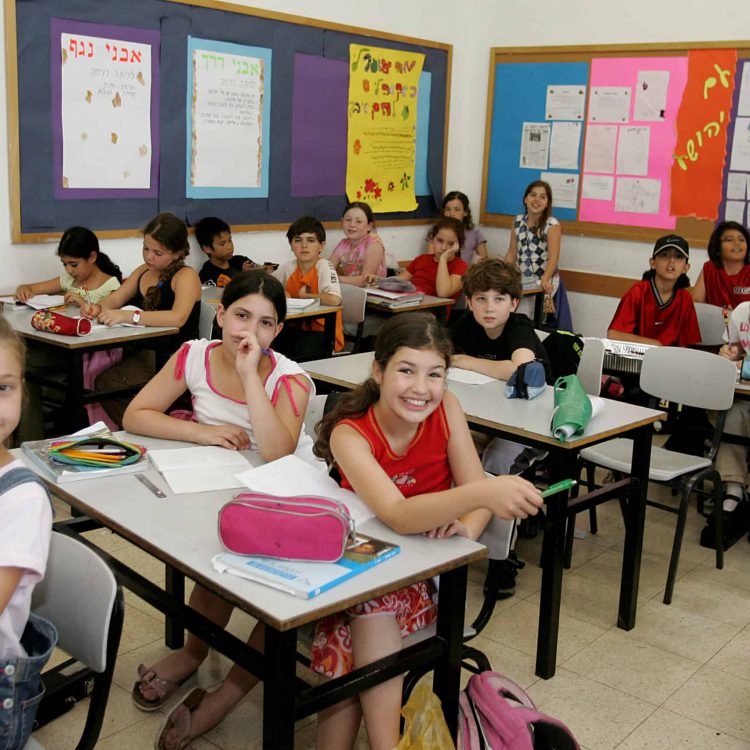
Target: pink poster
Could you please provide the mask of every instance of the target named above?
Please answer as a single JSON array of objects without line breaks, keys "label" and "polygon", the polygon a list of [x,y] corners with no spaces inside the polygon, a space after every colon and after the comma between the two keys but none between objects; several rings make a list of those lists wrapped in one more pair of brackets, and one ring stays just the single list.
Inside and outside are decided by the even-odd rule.
[{"label": "pink poster", "polygon": [[676,140],[676,119],[687,79],[687,57],[594,58],[591,64],[589,106],[586,141],[584,147],[584,161],[579,220],[622,225],[674,229],[677,219],[670,214],[670,176]]}]

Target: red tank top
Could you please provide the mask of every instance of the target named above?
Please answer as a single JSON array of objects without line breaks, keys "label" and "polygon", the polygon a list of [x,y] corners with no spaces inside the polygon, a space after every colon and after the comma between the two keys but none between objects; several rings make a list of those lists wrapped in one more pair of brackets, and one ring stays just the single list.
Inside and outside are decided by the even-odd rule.
[{"label": "red tank top", "polygon": [[[453,483],[447,453],[448,441],[450,433],[443,403],[419,426],[416,433],[405,454],[398,455],[393,452],[377,421],[372,407],[361,417],[353,419],[345,419],[341,423],[352,427],[367,440],[374,456],[383,469],[405,497],[449,489]],[[342,471],[341,476],[341,486],[347,489],[354,489]]]}]

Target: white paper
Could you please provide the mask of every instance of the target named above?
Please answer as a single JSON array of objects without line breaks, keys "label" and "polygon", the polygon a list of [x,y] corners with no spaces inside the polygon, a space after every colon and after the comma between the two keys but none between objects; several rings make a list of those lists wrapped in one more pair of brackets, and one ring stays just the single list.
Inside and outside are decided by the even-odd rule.
[{"label": "white paper", "polygon": [[744,225],[745,209],[746,205],[744,201],[727,200],[725,211],[725,221],[735,221]]},{"label": "white paper", "polygon": [[545,120],[565,120],[582,121],[584,113],[586,86],[547,86]]},{"label": "white paper", "polygon": [[242,484],[252,490],[282,496],[315,495],[343,502],[348,508],[353,519],[359,524],[375,516],[369,508],[355,493],[341,488],[336,482],[327,475],[325,463],[321,462],[320,470],[294,455],[290,455],[236,475]]},{"label": "white paper", "polygon": [[24,304],[36,310],[45,309],[52,307],[58,307],[65,306],[64,295],[49,295],[39,294],[33,296],[24,302]]},{"label": "white paper", "polygon": [[620,128],[617,150],[617,174],[646,176],[648,172],[650,133],[650,126],[628,126]]},{"label": "white paper", "polygon": [[632,178],[617,178],[615,204],[615,210],[619,212],[654,214],[658,213],[660,197],[661,181],[654,179]]},{"label": "white paper", "polygon": [[737,117],[750,117],[750,61],[743,62],[743,70],[741,78],[737,112]]},{"label": "white paper", "polygon": [[300,298],[296,298],[288,297],[286,300],[287,308],[295,310],[302,310],[312,306],[319,301],[315,299]]},{"label": "white paper", "polygon": [[726,198],[730,200],[744,200],[746,195],[748,175],[741,173],[730,172],[728,177]]},{"label": "white paper", "polygon": [[63,149],[62,188],[148,189],[151,183],[151,45],[119,40],[61,33],[61,97]]},{"label": "white paper", "polygon": [[495,379],[478,372],[455,367],[450,367],[447,372],[447,378],[454,382],[471,385],[483,385],[489,383],[495,382]]},{"label": "white paper", "polygon": [[[554,437],[559,440],[567,440],[575,434],[577,430],[575,426],[567,424],[562,424],[553,430]],[[603,411],[605,407],[605,401],[601,397],[595,396],[589,396],[592,407],[592,413],[589,421],[594,419],[595,416]]]},{"label": "white paper", "polygon": [[540,179],[549,183],[554,197],[554,205],[561,208],[565,208],[576,209],[577,205],[579,174],[543,172]]},{"label": "white paper", "polygon": [[589,99],[589,122],[622,123],[629,122],[631,91],[631,87],[593,87]]},{"label": "white paper", "polygon": [[216,446],[201,446],[197,447],[151,450],[148,454],[153,464],[159,471],[183,469],[197,469],[202,470],[217,466],[225,467],[239,471],[246,469],[249,465],[247,459],[238,452]]},{"label": "white paper", "polygon": [[611,201],[613,196],[614,184],[614,177],[609,175],[600,175],[584,174],[582,185],[582,198],[594,200],[600,200]]},{"label": "white paper", "polygon": [[192,99],[193,146],[191,172],[191,184],[196,187],[220,187],[253,188],[260,186],[262,173],[262,128],[264,97],[264,60],[260,58],[194,49],[192,63],[194,72]]},{"label": "white paper", "polygon": [[519,167],[523,168],[536,169],[547,169],[551,124],[545,123],[523,122]]},{"label": "white paper", "polygon": [[552,126],[549,159],[549,169],[568,169],[577,170],[579,166],[578,159],[582,126],[580,122],[554,122]]},{"label": "white paper", "polygon": [[730,170],[750,172],[750,118],[738,117],[735,122],[735,126],[732,146]]},{"label": "white paper", "polygon": [[636,83],[633,121],[650,121],[661,122],[665,121],[665,116],[669,79],[669,71],[661,70],[657,71],[639,71]]},{"label": "white paper", "polygon": [[584,163],[586,172],[614,173],[617,134],[618,126],[608,125],[599,126],[589,125],[587,129],[584,151]]}]

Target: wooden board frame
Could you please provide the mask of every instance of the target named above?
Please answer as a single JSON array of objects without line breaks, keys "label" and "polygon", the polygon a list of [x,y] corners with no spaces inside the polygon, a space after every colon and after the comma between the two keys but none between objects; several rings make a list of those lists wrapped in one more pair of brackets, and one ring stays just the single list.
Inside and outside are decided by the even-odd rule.
[{"label": "wooden board frame", "polygon": [[[7,128],[8,134],[8,167],[11,239],[12,243],[41,243],[56,240],[62,236],[62,232],[21,232],[21,183],[17,29],[16,22],[16,0],[4,0]],[[179,5],[187,5],[267,19],[373,38],[379,41],[393,41],[436,49],[446,53],[446,90],[445,99],[442,180],[444,186],[446,178],[449,132],[453,45],[446,43],[353,26],[285,13],[244,6],[217,0],[164,0]],[[233,224],[233,230],[237,232],[264,231],[286,231],[288,224]],[[103,239],[142,237],[140,228],[127,229],[97,230],[97,236]],[[380,220],[380,226],[405,226],[430,224],[432,220],[423,218]],[[323,222],[326,228],[338,228],[338,222]]]},{"label": "wooden board frame", "polygon": [[[667,43],[531,47],[496,47],[491,49],[484,145],[482,191],[480,220],[482,224],[504,228],[512,228],[514,215],[487,212],[487,190],[496,64],[501,63],[542,62],[590,62],[595,58],[618,57],[652,57],[686,55],[693,49],[737,49],[738,58],[750,57],[750,40],[738,41]],[[714,226],[714,221],[679,217],[674,230],[581,221],[561,220],[563,234],[570,236],[588,236],[653,243],[657,238],[672,231],[685,237],[691,246],[705,248]],[[519,213],[522,209],[522,196],[518,195]],[[583,180],[579,180],[579,203]],[[585,124],[581,138],[585,138]]]}]

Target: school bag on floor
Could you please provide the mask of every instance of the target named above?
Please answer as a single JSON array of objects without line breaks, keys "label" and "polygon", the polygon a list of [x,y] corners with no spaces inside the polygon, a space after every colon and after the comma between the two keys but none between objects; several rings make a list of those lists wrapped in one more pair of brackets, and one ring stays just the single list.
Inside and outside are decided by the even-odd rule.
[{"label": "school bag on floor", "polygon": [[532,700],[524,690],[511,680],[496,672],[486,671],[471,677],[465,690],[461,692],[459,702],[459,725],[457,750],[579,750],[579,745],[568,728],[560,721],[540,713]]}]

